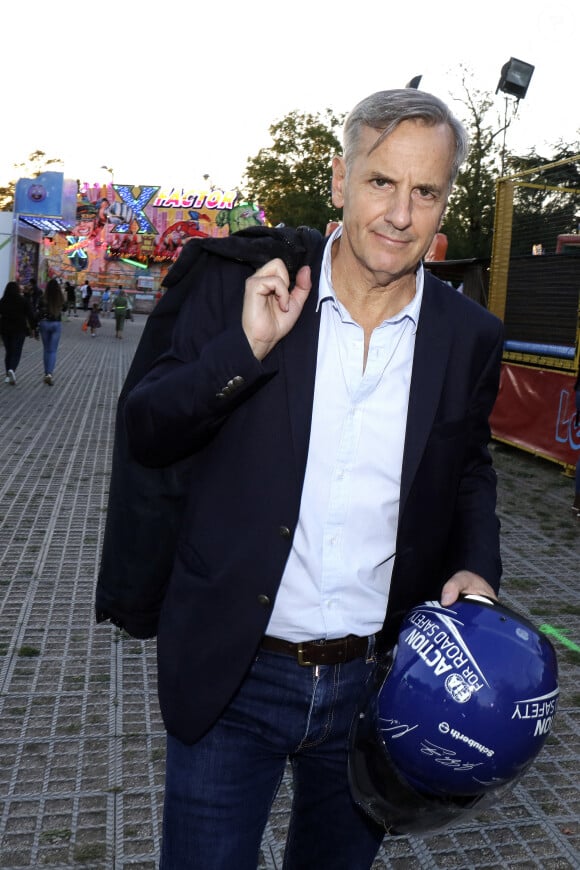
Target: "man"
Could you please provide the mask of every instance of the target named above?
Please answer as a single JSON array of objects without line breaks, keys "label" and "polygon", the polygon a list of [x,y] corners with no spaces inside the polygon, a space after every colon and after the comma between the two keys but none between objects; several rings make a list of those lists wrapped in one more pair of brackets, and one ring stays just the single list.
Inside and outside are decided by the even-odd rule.
[{"label": "man", "polygon": [[101,296],[101,309],[104,315],[107,316],[109,315],[109,310],[111,302],[111,294],[110,287],[106,286]]},{"label": "man", "polygon": [[159,625],[158,647],[160,703],[168,733],[162,870],[250,870],[257,865],[261,836],[288,757],[294,772],[294,798],[285,858],[287,869],[362,870],[371,866],[384,833],[354,806],[347,784],[347,737],[364,683],[373,670],[376,650],[392,646],[401,618],[416,602],[435,597],[450,606],[463,591],[495,596],[501,574],[493,472],[487,448],[489,415],[496,395],[502,346],[502,326],[492,315],[425,272],[421,262],[441,224],[452,183],[466,151],[465,131],[436,97],[412,89],[373,94],[352,110],[344,129],[344,155],[333,160],[332,198],[343,211],[343,225],[321,242],[317,258],[299,271],[292,289],[282,260],[273,260],[253,273],[236,263],[214,263],[184,304],[174,331],[172,348],[128,396],[125,415],[132,451],[143,464],[162,467],[193,454],[191,492]]},{"label": "man", "polygon": [[77,309],[76,288],[70,281],[65,281],[65,288],[67,304],[68,318],[70,320],[70,314],[71,310],[74,314],[74,317],[78,317],[77,313]]},{"label": "man", "polygon": [[83,310],[87,311],[89,307],[90,300],[92,293],[92,289],[88,280],[88,278],[81,287],[81,297]]},{"label": "man", "polygon": [[115,319],[116,331],[116,338],[121,339],[123,338],[123,332],[129,306],[129,301],[121,285],[118,285],[118,288],[112,304],[112,312]]}]

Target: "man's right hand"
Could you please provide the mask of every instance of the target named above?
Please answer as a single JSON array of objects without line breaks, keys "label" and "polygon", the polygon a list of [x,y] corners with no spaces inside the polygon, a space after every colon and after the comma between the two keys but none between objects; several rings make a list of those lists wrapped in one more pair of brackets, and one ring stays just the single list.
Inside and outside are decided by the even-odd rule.
[{"label": "man's right hand", "polygon": [[305,265],[298,271],[294,288],[289,292],[290,279],[284,262],[280,259],[273,259],[255,272],[246,282],[242,318],[242,326],[254,355],[261,361],[292,328],[299,317],[312,285],[310,267]]}]

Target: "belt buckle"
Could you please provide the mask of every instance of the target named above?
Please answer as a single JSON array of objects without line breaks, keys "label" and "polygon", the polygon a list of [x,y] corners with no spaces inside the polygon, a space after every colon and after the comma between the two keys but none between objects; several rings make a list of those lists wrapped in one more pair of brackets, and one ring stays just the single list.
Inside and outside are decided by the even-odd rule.
[{"label": "belt buckle", "polygon": [[300,666],[311,666],[314,664],[306,658],[305,659],[304,644],[300,641],[297,646],[297,661]]}]

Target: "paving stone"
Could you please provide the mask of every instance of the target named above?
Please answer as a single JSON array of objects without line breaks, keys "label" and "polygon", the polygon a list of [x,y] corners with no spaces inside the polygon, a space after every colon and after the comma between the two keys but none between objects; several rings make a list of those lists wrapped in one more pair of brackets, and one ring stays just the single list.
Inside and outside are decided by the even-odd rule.
[{"label": "paving stone", "polygon": [[[31,339],[26,342],[16,387],[0,389],[0,866],[3,870],[82,867],[91,870],[153,870],[157,867],[163,799],[164,733],[156,697],[155,643],[130,639],[110,625],[94,625],[93,596],[105,519],[116,400],[146,319],[139,315],[126,327],[124,341],[115,340],[112,320],[105,318],[97,339],[90,340],[81,332],[79,319],[64,323],[53,388],[42,384],[42,347]],[[385,838],[373,870],[433,870],[501,868],[580,868],[579,675],[580,656],[556,641],[560,665],[561,701],[554,729],[534,767],[496,806],[463,826],[424,838]],[[580,562],[580,521],[570,509],[574,484],[557,465],[497,443],[492,447],[499,485],[499,513],[503,528],[504,600],[537,624],[550,623],[576,644],[580,643],[578,566]],[[265,831],[259,867],[263,870],[281,869],[293,788],[289,772],[284,778]]]}]

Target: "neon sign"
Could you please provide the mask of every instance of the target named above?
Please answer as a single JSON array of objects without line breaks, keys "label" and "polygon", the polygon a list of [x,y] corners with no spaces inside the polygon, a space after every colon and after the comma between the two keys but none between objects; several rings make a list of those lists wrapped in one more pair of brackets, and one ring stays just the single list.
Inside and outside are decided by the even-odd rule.
[{"label": "neon sign", "polygon": [[66,236],[67,240],[71,243],[65,248],[65,253],[69,254],[69,255],[84,248],[88,248],[89,241],[88,236],[80,236],[76,241],[74,236]]},{"label": "neon sign", "polygon": [[[113,187],[123,203],[127,206],[131,213],[133,218],[139,225],[138,234],[151,233],[156,234],[156,229],[144,212],[145,208],[160,188],[157,186],[144,186],[139,188],[140,192],[137,196],[132,195],[135,188],[126,185],[121,185],[115,184]],[[128,223],[119,223],[116,228],[115,232],[126,232],[130,229]]]},{"label": "neon sign", "polygon": [[221,210],[226,209],[232,209],[238,194],[237,190],[223,191],[219,189],[207,190],[196,188],[170,188],[160,189],[152,205],[159,208],[172,208],[199,209],[204,208]]}]

